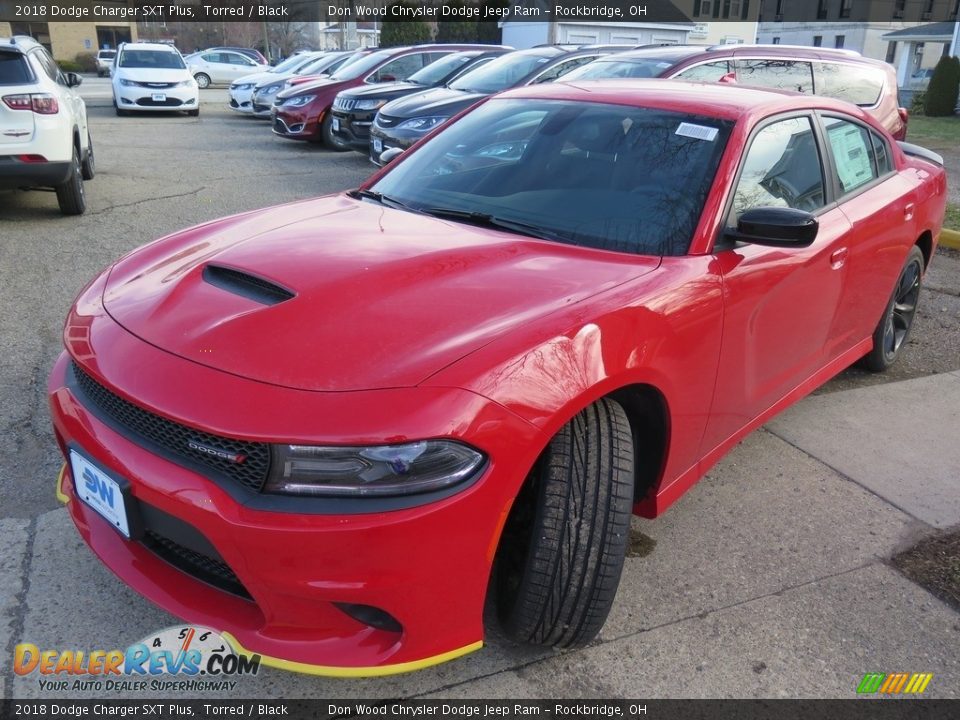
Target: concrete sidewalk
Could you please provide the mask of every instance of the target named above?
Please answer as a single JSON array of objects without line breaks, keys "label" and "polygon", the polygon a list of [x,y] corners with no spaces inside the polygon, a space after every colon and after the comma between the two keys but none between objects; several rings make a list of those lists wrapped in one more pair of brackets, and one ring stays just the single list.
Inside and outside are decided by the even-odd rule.
[{"label": "concrete sidewalk", "polygon": [[[419,673],[373,680],[332,680],[263,669],[258,677],[241,679],[234,697],[407,698],[417,696],[472,698],[597,697],[852,697],[865,672],[932,672],[926,697],[960,697],[960,614],[899,574],[886,561],[896,551],[939,528],[960,523],[960,372],[811,397],[753,434],[661,519],[634,520],[633,531],[647,535],[656,545],[647,556],[628,558],[617,602],[598,642],[584,650],[562,654],[521,649],[493,636],[479,653]],[[120,584],[83,545],[62,508],[33,520],[0,520],[5,543],[0,553],[0,640],[9,652],[17,642],[33,642],[44,648],[120,648],[176,621]],[[6,697],[55,699],[77,695],[40,692],[36,676],[14,678],[8,657],[0,683]]]}]

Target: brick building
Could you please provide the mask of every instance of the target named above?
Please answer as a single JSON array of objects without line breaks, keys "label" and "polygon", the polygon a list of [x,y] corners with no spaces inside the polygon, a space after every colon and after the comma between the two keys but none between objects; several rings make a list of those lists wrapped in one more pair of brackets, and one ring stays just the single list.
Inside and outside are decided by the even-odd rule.
[{"label": "brick building", "polygon": [[137,40],[136,22],[112,21],[106,20],[97,22],[18,22],[0,21],[0,37],[8,37],[12,35],[29,35],[45,46],[57,60],[72,60],[80,53],[95,53],[98,49],[109,48],[116,48],[119,43]]}]

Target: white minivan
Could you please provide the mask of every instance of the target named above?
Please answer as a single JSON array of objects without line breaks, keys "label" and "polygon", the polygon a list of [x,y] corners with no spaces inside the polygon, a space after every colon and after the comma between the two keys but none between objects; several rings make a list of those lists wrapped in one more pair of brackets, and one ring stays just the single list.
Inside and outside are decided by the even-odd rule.
[{"label": "white minivan", "polygon": [[134,111],[183,111],[192,116],[199,116],[199,90],[179,51],[171,45],[158,43],[123,43],[118,49],[112,71],[113,101],[117,116],[122,116]]}]

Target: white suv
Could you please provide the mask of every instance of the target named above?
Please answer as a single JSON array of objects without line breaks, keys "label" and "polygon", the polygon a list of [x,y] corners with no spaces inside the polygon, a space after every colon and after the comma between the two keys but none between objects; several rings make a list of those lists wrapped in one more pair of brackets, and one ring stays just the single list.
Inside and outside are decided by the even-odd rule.
[{"label": "white suv", "polygon": [[93,147],[88,128],[85,103],[74,89],[81,84],[81,77],[74,73],[63,73],[44,47],[29,37],[16,36],[12,38],[0,38],[0,189],[50,187],[55,189],[61,211],[68,216],[82,214],[86,207],[83,181],[92,179],[95,171]]},{"label": "white suv", "polygon": [[113,101],[117,116],[121,116],[133,111],[185,111],[192,116],[199,116],[199,90],[196,82],[188,70],[183,58],[177,49],[171,45],[156,43],[124,43],[118,48],[112,71]]}]

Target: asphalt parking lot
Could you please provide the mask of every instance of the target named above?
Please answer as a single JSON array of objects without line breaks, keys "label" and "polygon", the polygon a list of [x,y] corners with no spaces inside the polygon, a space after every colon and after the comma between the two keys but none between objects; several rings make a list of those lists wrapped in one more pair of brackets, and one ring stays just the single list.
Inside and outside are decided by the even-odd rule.
[{"label": "asphalt parking lot", "polygon": [[[941,252],[933,265],[909,350],[900,366],[884,377],[848,370],[816,395],[752,435],[663,517],[653,521],[634,520],[635,548],[628,559],[617,603],[599,640],[583,651],[560,653],[527,650],[492,635],[483,651],[413,675],[358,681],[331,680],[265,669],[228,695],[269,698],[324,697],[851,697],[865,672],[934,672],[927,696],[960,698],[960,614],[899,574],[887,561],[894,552],[931,531],[960,523],[956,430],[960,415],[960,257]],[[0,343],[6,351],[0,374],[0,551],[0,645],[5,651],[0,683],[5,698],[70,696],[41,690],[35,677],[15,677],[9,662],[15,643],[29,641],[44,647],[120,648],[176,621],[122,585],[85,548],[53,495],[53,483],[62,461],[49,428],[44,392],[46,377],[59,351],[61,322],[73,297],[91,277],[116,257],[156,237],[211,218],[354,187],[373,170],[366,158],[275,138],[266,124],[228,111],[223,90],[204,91],[201,117],[116,117],[101,93],[104,84],[86,79],[98,173],[87,186],[88,213],[64,219],[51,193],[0,193]],[[848,439],[858,449],[847,453],[837,438]]]}]

